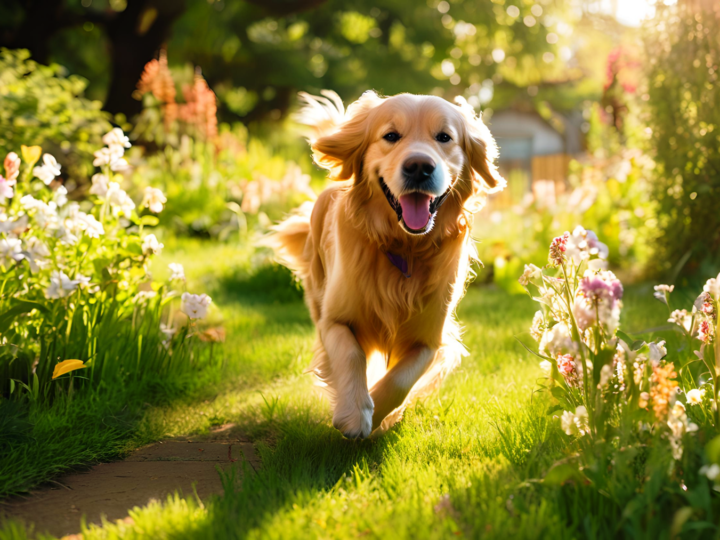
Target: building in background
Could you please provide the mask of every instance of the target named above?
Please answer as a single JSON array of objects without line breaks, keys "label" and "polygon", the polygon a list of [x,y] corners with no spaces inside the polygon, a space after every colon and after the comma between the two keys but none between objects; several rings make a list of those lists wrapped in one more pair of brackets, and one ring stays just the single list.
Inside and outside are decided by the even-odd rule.
[{"label": "building in background", "polygon": [[497,209],[521,202],[528,193],[532,193],[538,201],[550,205],[554,204],[556,196],[565,191],[570,160],[583,152],[582,114],[578,111],[567,115],[553,113],[548,120],[531,108],[514,107],[494,112],[489,122],[490,129],[499,147],[499,170],[508,182],[508,188],[494,198],[493,205]]}]

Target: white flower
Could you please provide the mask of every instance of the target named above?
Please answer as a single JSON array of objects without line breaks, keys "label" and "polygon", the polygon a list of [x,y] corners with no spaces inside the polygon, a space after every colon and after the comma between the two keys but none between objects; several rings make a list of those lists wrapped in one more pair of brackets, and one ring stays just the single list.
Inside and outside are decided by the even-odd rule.
[{"label": "white flower", "polygon": [[205,294],[196,295],[185,292],[182,296],[181,311],[187,315],[191,319],[201,319],[206,317],[208,307],[212,301],[210,297]]},{"label": "white flower", "polygon": [[65,205],[68,201],[67,196],[68,190],[63,186],[59,186],[53,195],[53,199],[57,207],[61,207]]},{"label": "white flower", "polygon": [[583,406],[578,406],[574,414],[569,411],[564,411],[561,420],[561,426],[564,432],[568,435],[579,435],[581,436],[589,432],[588,421],[588,416],[587,409]]},{"label": "white flower", "polygon": [[709,480],[714,481],[720,479],[720,466],[717,464],[712,464],[708,466],[704,466],[699,470],[700,474],[704,474]]},{"label": "white flower", "polygon": [[112,149],[116,147],[122,149],[126,148],[130,148],[131,144],[127,136],[126,137],[121,128],[116,127],[102,137],[102,142]]},{"label": "white flower", "polygon": [[540,362],[540,367],[544,372],[549,373],[550,373],[552,367],[552,363],[551,362],[547,360],[542,360],[544,361]]},{"label": "white flower", "polygon": [[88,192],[97,196],[103,198],[107,195],[108,189],[109,179],[107,175],[99,173],[92,175],[92,186]]},{"label": "white flower", "polygon": [[162,342],[163,346],[167,349],[171,343],[173,335],[176,333],[176,329],[163,323],[160,323],[160,329],[161,333],[163,333],[165,337]]},{"label": "white flower", "polygon": [[661,359],[667,355],[667,350],[665,346],[665,341],[661,341],[657,343],[652,342],[648,344],[650,352],[650,360],[655,363],[659,362]]},{"label": "white flower", "polygon": [[12,187],[12,183],[8,180],[1,176],[0,177],[0,204],[4,204],[6,199],[14,197],[14,192]]},{"label": "white flower", "polygon": [[33,175],[43,181],[48,186],[55,178],[61,174],[61,167],[53,156],[47,153],[43,155],[43,166],[34,167],[33,171]]},{"label": "white flower", "polygon": [[111,170],[116,172],[125,170],[129,168],[129,164],[125,158],[120,158],[111,162],[110,165]]},{"label": "white flower", "polygon": [[130,197],[120,186],[117,182],[110,182],[108,188],[106,195],[108,201],[113,208],[113,212],[116,216],[121,212],[127,217],[131,216],[132,211],[136,206]]},{"label": "white flower", "polygon": [[144,198],[141,205],[148,207],[150,211],[157,214],[161,212],[167,200],[166,198],[160,189],[150,187],[146,187],[144,191]]},{"label": "white flower", "polygon": [[654,286],[654,290],[658,292],[665,292],[669,293],[673,292],[674,288],[674,285],[671,285],[662,284]]},{"label": "white flower", "polygon": [[142,250],[145,255],[155,254],[159,254],[162,250],[164,246],[163,244],[159,242],[154,234],[150,234],[144,237],[142,245]]},{"label": "white flower", "polygon": [[25,195],[20,200],[21,206],[27,211],[35,211],[35,220],[41,228],[55,229],[59,225],[55,202],[45,203],[42,201],[36,199],[30,195]]},{"label": "white flower", "polygon": [[585,230],[582,226],[577,226],[567,240],[565,255],[567,258],[572,260],[575,265],[579,264],[584,260],[589,259],[592,255],[601,259],[606,259],[609,253],[608,247],[604,244],[600,242],[597,236],[594,232]]},{"label": "white flower", "polygon": [[539,343],[542,339],[543,333],[545,326],[544,316],[542,311],[537,311],[534,316],[530,330],[531,336]]},{"label": "white flower", "polygon": [[185,281],[185,277],[183,265],[179,263],[171,263],[168,265],[171,272],[170,281],[178,280]]},{"label": "white flower", "polygon": [[120,160],[124,160],[123,156],[124,152],[122,147],[115,147],[111,148],[103,148],[95,152],[94,153],[95,160],[93,162],[93,166],[100,167],[107,165],[112,165]]},{"label": "white flower", "polygon": [[588,262],[588,269],[593,272],[598,272],[602,270],[607,270],[608,266],[608,261],[601,259],[593,259]]},{"label": "white flower", "polygon": [[614,373],[611,364],[605,364],[601,369],[600,373],[600,377],[599,386],[603,387],[608,384],[608,383],[612,378]]},{"label": "white flower", "polygon": [[522,286],[526,286],[530,283],[538,280],[542,278],[542,270],[533,264],[528,264],[530,265],[526,265],[523,273],[520,277],[518,281]]},{"label": "white flower", "polygon": [[85,233],[85,234],[91,238],[98,238],[105,233],[103,225],[93,215],[80,212],[76,220],[79,226]]},{"label": "white flower", "polygon": [[684,328],[689,332],[691,328],[692,320],[692,316],[687,310],[683,309],[681,310],[674,310],[670,315],[668,322],[676,324]]},{"label": "white flower", "polygon": [[16,235],[22,233],[28,226],[29,219],[27,215],[23,215],[17,218],[13,219],[7,219],[7,216],[3,215],[4,220],[0,219],[0,233],[11,233]]},{"label": "white flower", "polygon": [[21,240],[16,238],[0,238],[0,266],[7,268],[15,262],[22,260],[24,257],[21,251]]},{"label": "white flower", "polygon": [[712,278],[708,280],[704,286],[703,290],[708,293],[716,300],[720,300],[720,274],[718,274],[717,278]]},{"label": "white flower", "polygon": [[45,294],[48,299],[52,299],[63,298],[68,296],[77,289],[78,285],[89,283],[89,278],[80,275],[76,276],[76,280],[72,280],[62,271],[52,271],[50,278],[50,284]]},{"label": "white flower", "polygon": [[698,389],[690,389],[686,394],[688,404],[693,405],[701,404],[703,397],[703,392]]},{"label": "white flower", "polygon": [[549,329],[544,333],[540,342],[539,347],[539,351],[550,353],[547,355],[554,357],[562,353],[566,353],[575,349],[569,329],[565,322],[560,322]]},{"label": "white flower", "polygon": [[674,289],[674,285],[668,285],[662,284],[654,286],[654,292],[653,296],[660,301],[667,304],[667,297]]},{"label": "white flower", "polygon": [[25,250],[23,251],[24,257],[28,262],[32,273],[36,273],[41,269],[47,266],[50,262],[46,259],[50,256],[50,251],[45,243],[35,237],[31,237],[26,241]]}]

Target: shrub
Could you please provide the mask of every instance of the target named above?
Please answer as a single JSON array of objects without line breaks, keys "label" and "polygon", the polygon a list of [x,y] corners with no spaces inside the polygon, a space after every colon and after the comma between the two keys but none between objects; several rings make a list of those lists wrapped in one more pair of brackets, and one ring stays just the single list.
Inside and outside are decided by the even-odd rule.
[{"label": "shrub", "polygon": [[720,44],[717,39],[717,16],[709,2],[705,8],[698,2],[684,4],[662,9],[647,36],[646,47],[649,59],[648,103],[647,120],[652,129],[652,139],[658,165],[653,194],[659,205],[659,226],[661,241],[656,243],[658,265],[663,272],[679,272],[684,268],[687,273],[706,273],[720,262],[720,151],[720,87],[718,83],[718,64],[720,60]]},{"label": "shrub", "polygon": [[[165,199],[159,190],[148,187],[139,208],[121,187],[122,177],[118,172],[128,167],[123,154],[130,143],[118,127],[102,137],[107,146],[95,152],[95,164],[102,170],[94,175],[88,199],[80,202],[68,201],[68,191],[57,179],[62,169],[51,154],[43,154],[39,146],[21,148],[22,158],[11,152],[4,160],[4,177],[0,176],[0,337],[2,348],[0,356],[0,393],[30,395],[34,400],[47,399],[73,390],[73,379],[88,380],[93,387],[102,382],[112,383],[140,377],[147,373],[165,373],[193,359],[184,338],[195,333],[193,324],[180,330],[172,325],[173,313],[167,306],[179,294],[168,284],[151,283],[147,270],[148,261],[164,247],[147,228],[157,224],[158,219],[152,214],[139,215],[141,207],[159,213]],[[210,298],[185,294],[181,308],[191,320],[204,317]],[[171,279],[176,285],[183,279],[182,268],[174,267]]]},{"label": "shrub", "polygon": [[[710,500],[711,487],[720,488],[720,436],[720,413],[716,405],[718,398],[717,368],[720,364],[720,348],[717,343],[720,275],[707,281],[692,310],[670,310],[672,286],[656,285],[654,296],[667,307],[669,319],[679,336],[670,343],[635,340],[620,330],[623,288],[616,276],[606,269],[609,250],[594,233],[580,227],[552,240],[545,268],[528,265],[519,282],[541,306],[530,329],[545,374],[541,387],[553,396],[556,403],[547,414],[557,414],[570,446],[566,456],[549,470],[542,483],[549,486],[573,482],[597,491],[622,510],[629,528],[634,515],[644,515],[653,507],[660,515],[681,505],[693,508],[680,522],[672,522],[678,533],[687,520],[687,530],[712,526],[712,514],[718,510],[717,498]],[[702,450],[703,442],[712,441]]]},{"label": "shrub", "polygon": [[31,60],[29,52],[25,50],[14,51],[2,49],[0,53],[0,156],[11,152],[20,153],[20,145],[39,145],[57,157],[70,176],[79,181],[87,179],[92,173],[93,151],[100,146],[101,136],[111,128],[109,114],[102,111],[100,102],[88,100],[82,96],[88,82],[74,75],[66,76],[64,68],[58,65],[43,66]]}]

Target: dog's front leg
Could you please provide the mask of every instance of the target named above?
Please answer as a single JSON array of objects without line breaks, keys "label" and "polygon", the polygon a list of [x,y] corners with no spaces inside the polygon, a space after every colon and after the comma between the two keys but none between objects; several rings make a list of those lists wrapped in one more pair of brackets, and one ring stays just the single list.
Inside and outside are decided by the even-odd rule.
[{"label": "dog's front leg", "polygon": [[372,422],[372,429],[377,428],[386,416],[402,404],[412,388],[430,365],[437,351],[426,346],[418,345],[409,350],[395,366],[379,381],[372,388],[370,394],[375,406]]},{"label": "dog's front leg", "polygon": [[320,334],[330,365],[330,378],[329,383],[336,394],[336,401],[332,424],[348,438],[364,438],[370,435],[372,428],[373,402],[368,392],[366,372],[366,356],[349,327],[343,324],[335,323],[323,324]]}]

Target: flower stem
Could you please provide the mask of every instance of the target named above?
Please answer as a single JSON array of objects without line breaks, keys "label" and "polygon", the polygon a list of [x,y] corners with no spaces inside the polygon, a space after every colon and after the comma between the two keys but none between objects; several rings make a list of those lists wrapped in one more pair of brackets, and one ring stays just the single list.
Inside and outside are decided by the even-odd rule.
[{"label": "flower stem", "polygon": [[594,408],[591,404],[589,391],[588,378],[588,368],[582,341],[572,308],[572,302],[570,294],[570,283],[564,262],[561,267],[566,286],[565,287],[565,294],[571,326],[573,340],[577,342],[579,347],[581,360],[583,367],[583,388],[585,403],[588,409],[589,422],[591,430],[594,434],[595,430],[594,419]]}]

